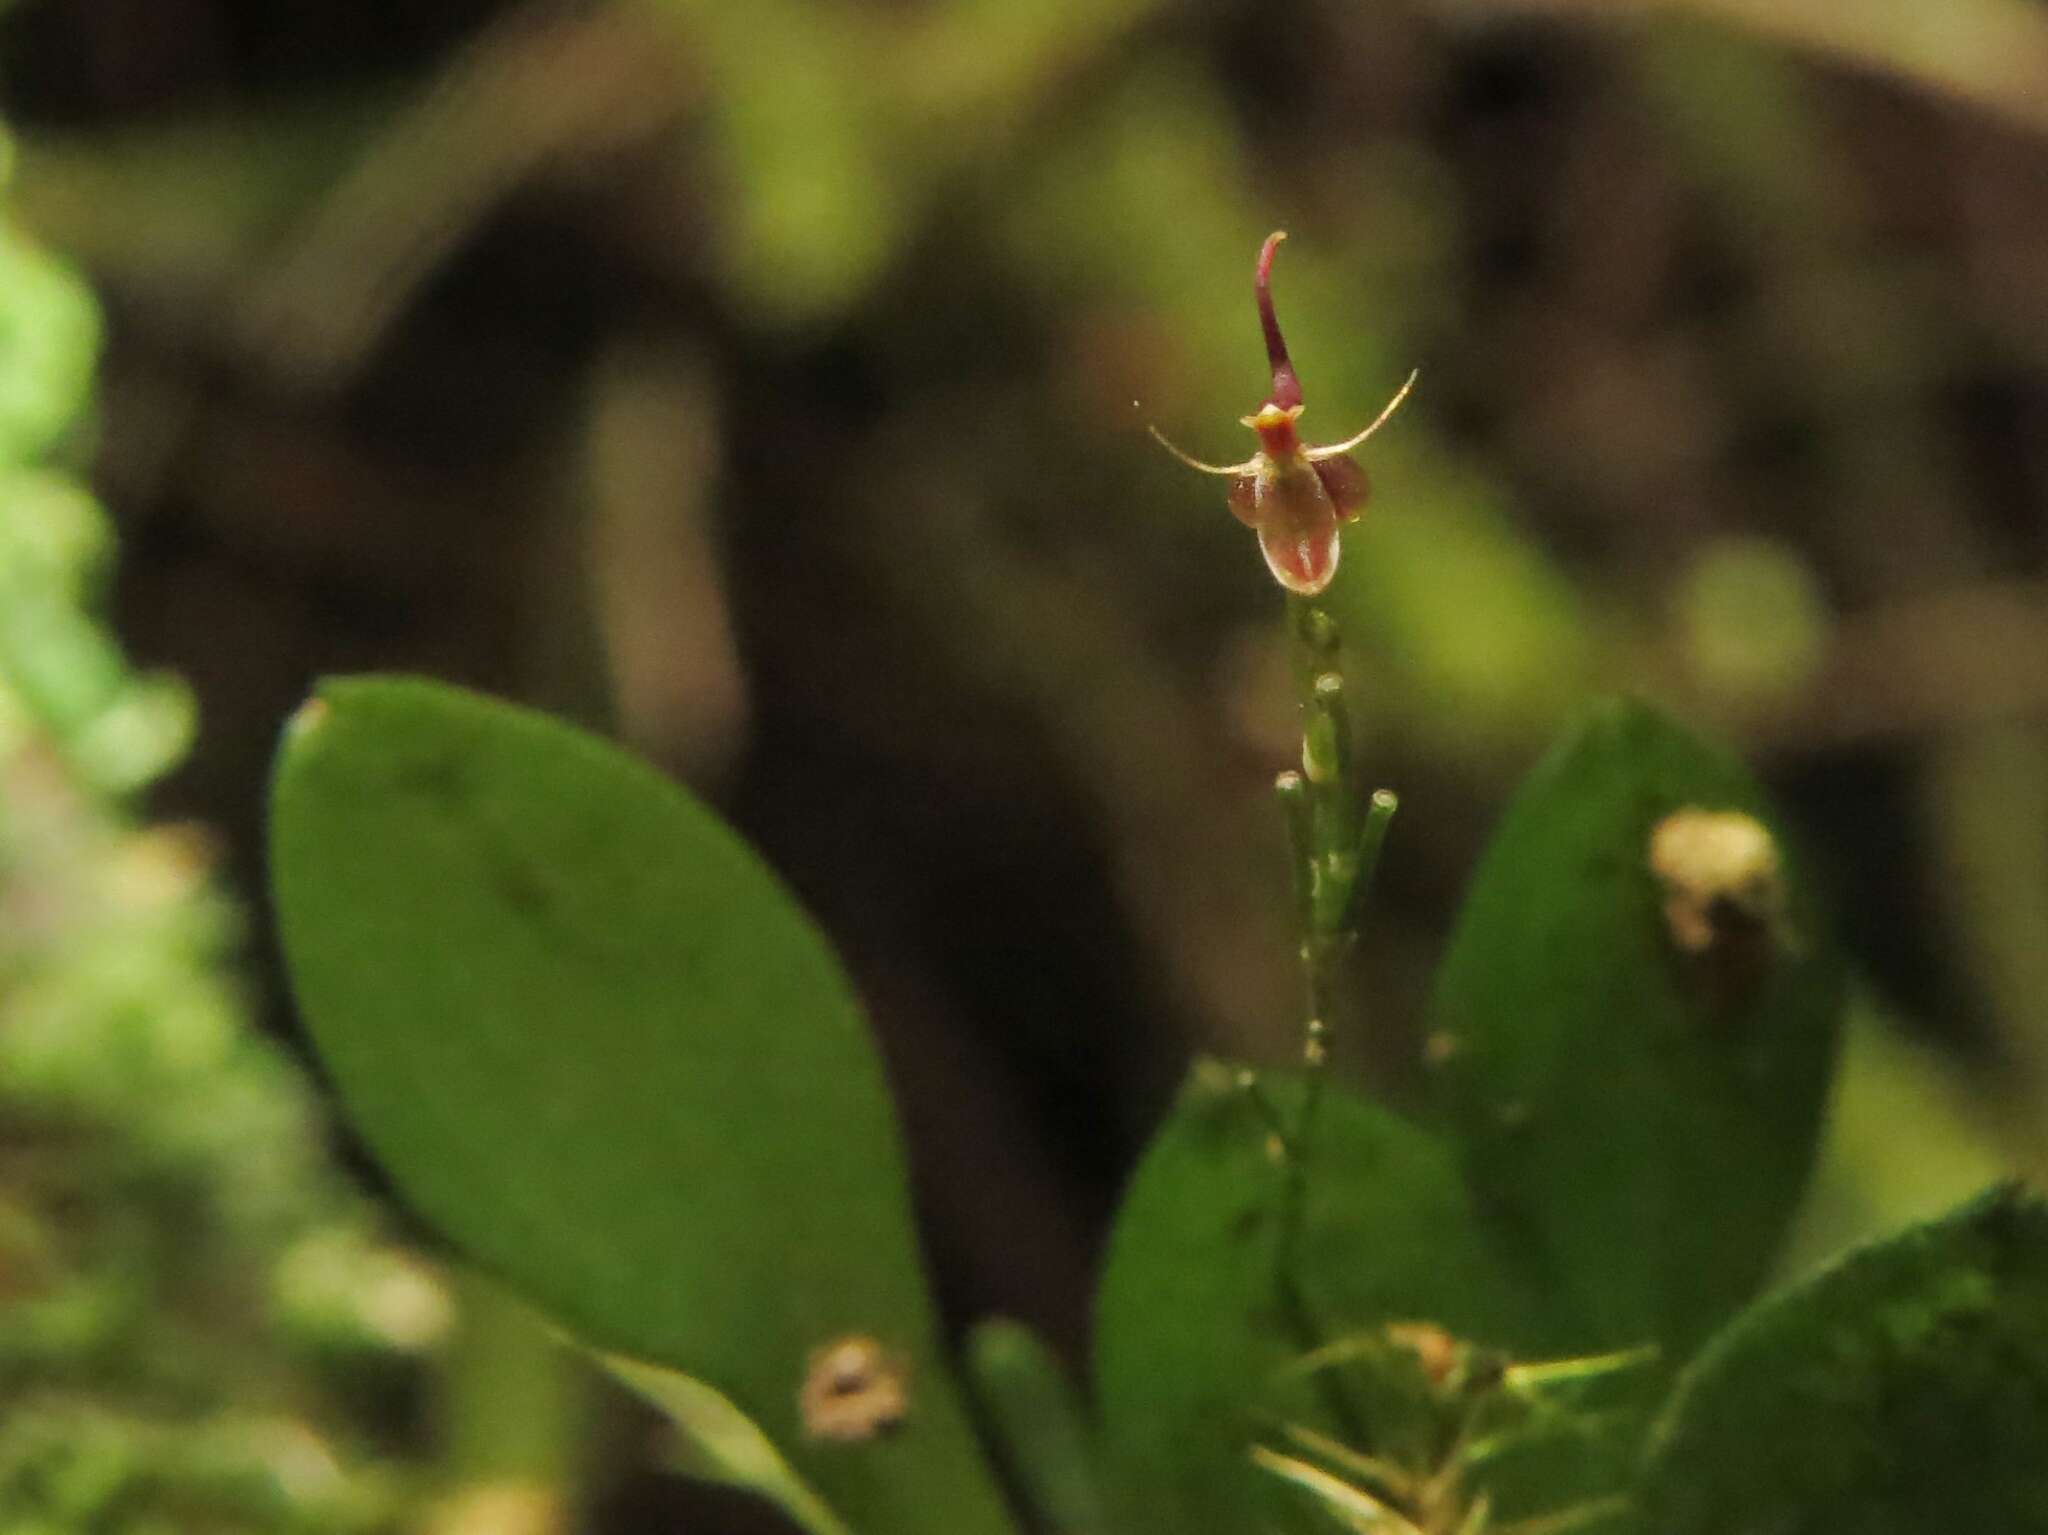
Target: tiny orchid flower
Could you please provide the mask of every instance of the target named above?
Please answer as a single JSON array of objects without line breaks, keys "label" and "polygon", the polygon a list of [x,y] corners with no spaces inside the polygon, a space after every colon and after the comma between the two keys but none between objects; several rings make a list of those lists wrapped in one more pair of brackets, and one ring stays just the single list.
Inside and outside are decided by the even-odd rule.
[{"label": "tiny orchid flower", "polygon": [[1179,460],[1202,472],[1230,478],[1226,502],[1238,520],[1257,531],[1262,552],[1274,577],[1289,591],[1310,597],[1324,591],[1339,564],[1339,524],[1358,519],[1370,492],[1365,470],[1348,455],[1382,426],[1407,397],[1417,378],[1413,372],[1373,423],[1346,441],[1326,446],[1304,446],[1295,428],[1303,410],[1301,387],[1279,327],[1270,292],[1271,265],[1285,231],[1276,231],[1264,241],[1255,272],[1255,295],[1272,375],[1271,392],[1256,414],[1240,419],[1258,435],[1261,450],[1242,463],[1220,467],[1194,459],[1150,426],[1151,434]]}]

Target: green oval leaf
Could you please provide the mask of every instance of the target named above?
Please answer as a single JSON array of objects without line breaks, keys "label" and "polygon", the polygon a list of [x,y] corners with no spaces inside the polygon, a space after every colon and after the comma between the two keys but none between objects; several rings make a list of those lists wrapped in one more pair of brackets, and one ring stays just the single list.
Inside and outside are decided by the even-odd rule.
[{"label": "green oval leaf", "polygon": [[1768,1531],[1776,1535],[1924,1535],[1928,1531],[2012,1532],[2048,1530],[2048,1205],[2003,1189],[1952,1214],[1852,1254],[1817,1276],[1752,1308],[1710,1343],[1687,1371],[1659,1428],[1641,1495],[1643,1528],[1667,1535]]},{"label": "green oval leaf", "polygon": [[1812,1161],[1842,1012],[1841,977],[1798,868],[1748,772],[1651,708],[1627,701],[1603,706],[1544,760],[1519,794],[1477,873],[1440,974],[1432,1012],[1437,1086],[1486,1219],[1556,1289],[1579,1329],[1570,1346],[1595,1348],[1655,1339],[1681,1355],[1755,1290],[1774,1257]]},{"label": "green oval leaf", "polygon": [[[272,880],[294,995],[350,1115],[408,1200],[480,1264],[516,1285],[592,1346],[681,1371],[731,1399],[852,1524],[877,1531],[999,1531],[1007,1525],[938,1350],[913,1238],[901,1153],[880,1067],[839,965],[776,879],[718,818],[649,768],[597,739],[536,714],[423,680],[367,678],[327,682],[295,721],[279,754],[271,809]],[[808,1433],[798,1399],[816,1350],[842,1338],[870,1339],[909,1374],[909,1409],[900,1429],[853,1442]]]},{"label": "green oval leaf", "polygon": [[1134,1175],[1117,1219],[1097,1303],[1096,1372],[1110,1469],[1130,1528],[1235,1534],[1260,1527],[1269,1480],[1248,1458],[1255,1433],[1281,1420],[1319,1424],[1340,1435],[1357,1425],[1331,1424],[1327,1397],[1295,1364],[1319,1344],[1396,1321],[1430,1321],[1462,1337],[1495,1342],[1528,1338],[1536,1326],[1497,1255],[1487,1250],[1450,1150],[1428,1133],[1352,1094],[1327,1088],[1310,1151],[1298,1271],[1299,1313],[1282,1301],[1277,1252],[1283,1171],[1272,1127],[1298,1118],[1303,1083],[1292,1075],[1260,1073],[1256,1100],[1233,1068],[1201,1061]]}]

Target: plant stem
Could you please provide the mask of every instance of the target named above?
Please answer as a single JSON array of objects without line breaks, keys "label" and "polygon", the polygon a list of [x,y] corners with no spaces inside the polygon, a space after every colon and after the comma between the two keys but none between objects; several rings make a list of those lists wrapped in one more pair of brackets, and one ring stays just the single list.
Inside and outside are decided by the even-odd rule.
[{"label": "plant stem", "polygon": [[1378,854],[1395,801],[1384,790],[1368,798],[1361,792],[1352,744],[1339,630],[1328,612],[1311,599],[1291,595],[1287,608],[1295,645],[1303,720],[1301,770],[1282,774],[1277,787],[1286,811],[1294,861],[1305,1007],[1302,1056],[1307,1078],[1302,1105],[1290,1138],[1287,1213],[1282,1232],[1299,1228],[1309,1140],[1319,1108],[1332,1028],[1338,1012],[1344,966],[1355,943],[1357,900]]},{"label": "plant stem", "polygon": [[1295,644],[1303,719],[1301,768],[1281,774],[1276,786],[1289,830],[1295,878],[1305,1008],[1302,1050],[1305,1084],[1298,1115],[1283,1136],[1284,1166],[1276,1258],[1281,1304],[1306,1348],[1323,1343],[1301,1287],[1300,1252],[1304,1237],[1312,1141],[1324,1091],[1332,1030],[1339,1013],[1345,965],[1356,941],[1356,915],[1360,896],[1370,881],[1397,800],[1385,789],[1366,795],[1359,783],[1351,735],[1339,631],[1333,618],[1312,599],[1290,596],[1287,609]]},{"label": "plant stem", "polygon": [[534,1312],[492,1281],[465,1271],[455,1278],[462,1308],[438,1404],[439,1432],[444,1444],[441,1469],[453,1498],[511,1495],[532,1512],[536,1528],[568,1528],[578,1459],[586,1429],[586,1386],[583,1366]]}]

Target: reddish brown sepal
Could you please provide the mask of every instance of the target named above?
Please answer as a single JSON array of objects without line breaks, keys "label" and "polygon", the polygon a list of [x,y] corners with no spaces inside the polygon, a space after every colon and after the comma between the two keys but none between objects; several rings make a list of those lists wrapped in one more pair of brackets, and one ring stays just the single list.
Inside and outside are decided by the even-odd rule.
[{"label": "reddish brown sepal", "polygon": [[1347,456],[1339,456],[1313,462],[1312,467],[1321,481],[1340,520],[1351,521],[1360,516],[1370,496],[1370,480],[1364,468]]},{"label": "reddish brown sepal", "polygon": [[1270,289],[1271,268],[1277,247],[1286,237],[1285,231],[1275,231],[1264,241],[1255,270],[1255,296],[1273,379],[1267,402],[1286,410],[1303,404],[1301,385],[1289,356],[1274,307]]}]

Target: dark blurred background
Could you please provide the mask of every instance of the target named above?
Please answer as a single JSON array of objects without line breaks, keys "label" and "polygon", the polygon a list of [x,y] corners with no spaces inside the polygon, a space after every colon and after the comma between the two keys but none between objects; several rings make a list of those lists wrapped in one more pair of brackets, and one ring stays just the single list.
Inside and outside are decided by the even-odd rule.
[{"label": "dark blurred background", "polygon": [[[713,798],[782,870],[832,934],[867,996],[901,1096],[941,1298],[954,1319],[1006,1310],[1082,1353],[1095,1251],[1122,1177],[1193,1051],[1281,1060],[1295,1029],[1280,833],[1268,796],[1293,726],[1278,593],[1218,492],[1148,442],[1147,419],[1208,459],[1240,458],[1265,384],[1248,277],[1262,235],[1289,229],[1274,283],[1308,395],[1312,439],[1349,435],[1419,366],[1417,395],[1367,454],[1377,492],[1334,590],[1363,689],[1366,760],[1403,799],[1358,962],[1362,1011],[1339,1046],[1342,1070],[1406,1091],[1429,973],[1466,874],[1515,780],[1576,703],[1604,688],[1648,692],[1739,747],[1770,781],[1813,850],[1861,975],[1856,1032],[1802,1255],[2048,1159],[2048,9],[2027,0],[1411,0],[1410,4],[784,0],[491,4],[476,0],[19,0],[0,21],[18,220],[85,271],[108,310],[93,474],[122,540],[113,615],[135,660],[184,674],[200,702],[198,745],[153,808],[218,830],[230,883],[258,904],[263,778],[279,724],[321,672],[403,667],[482,686],[609,729]],[[294,1032],[261,923],[246,953],[279,1036]]]}]

